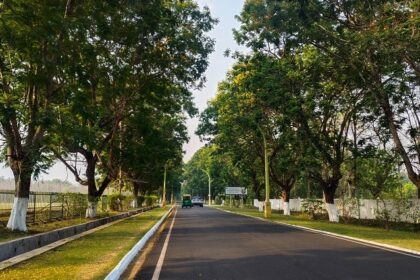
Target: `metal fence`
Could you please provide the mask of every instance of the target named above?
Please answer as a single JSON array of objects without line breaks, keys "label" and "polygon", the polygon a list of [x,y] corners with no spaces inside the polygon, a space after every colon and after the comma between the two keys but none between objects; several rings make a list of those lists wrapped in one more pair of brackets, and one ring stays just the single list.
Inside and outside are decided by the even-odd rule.
[{"label": "metal fence", "polygon": [[[31,192],[29,198],[27,216],[27,223],[31,224],[39,222],[45,222],[55,220],[74,218],[80,216],[80,217],[84,216],[88,203],[87,194],[73,193],[34,192]],[[9,216],[14,203],[14,191],[8,191],[0,190],[0,218],[5,218]],[[108,196],[102,196],[98,202],[98,211],[106,211],[108,206]]]}]

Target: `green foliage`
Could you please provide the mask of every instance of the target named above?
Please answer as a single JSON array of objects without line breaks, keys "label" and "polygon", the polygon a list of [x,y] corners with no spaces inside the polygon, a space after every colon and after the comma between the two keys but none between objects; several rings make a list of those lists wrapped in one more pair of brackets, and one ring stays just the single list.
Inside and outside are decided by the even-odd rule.
[{"label": "green foliage", "polygon": [[[272,92],[292,108],[291,114],[297,115],[303,129],[313,148],[311,153],[314,175],[324,188],[329,184],[337,185],[337,181],[342,177],[340,169],[347,148],[353,145],[353,153],[357,156],[359,146],[388,146],[391,139],[405,166],[410,180],[419,188],[418,164],[415,159],[419,157],[418,140],[419,127],[418,66],[419,55],[418,48],[420,23],[417,16],[418,1],[380,1],[372,3],[364,1],[338,2],[330,1],[312,1],[308,3],[288,1],[246,1],[239,18],[242,27],[234,32],[238,43],[251,47],[254,55],[270,57],[284,65],[289,64],[287,72],[272,71],[273,76],[277,77],[278,90]],[[349,118],[356,120],[354,143],[348,143]],[[288,102],[287,95],[299,97],[294,104]],[[316,174],[315,170],[322,170],[321,174]],[[402,139],[404,133],[407,137]]]},{"label": "green foliage", "polygon": [[83,217],[87,207],[87,198],[86,194],[74,193],[61,193],[63,194],[58,194],[58,201],[62,201],[64,202],[65,214],[67,217],[74,217],[76,216]]},{"label": "green foliage", "polygon": [[340,2],[326,1],[295,2],[291,1],[264,1],[252,0],[246,2],[238,18],[242,26],[234,32],[238,43],[250,47],[252,51],[247,54],[235,54],[236,62],[220,86],[216,97],[202,114],[198,133],[202,138],[218,146],[221,152],[230,156],[257,197],[261,197],[263,152],[261,135],[266,135],[270,150],[270,177],[274,183],[273,192],[275,197],[290,190],[297,181],[299,188],[291,194],[303,195],[306,184],[306,197],[312,193],[319,196],[321,188],[326,200],[332,203],[338,186],[348,186],[348,196],[367,194],[374,197],[390,195],[402,185],[400,166],[405,165],[409,179],[420,189],[417,158],[420,150],[418,146],[420,101],[418,93],[418,48],[420,23],[415,15],[418,8],[417,1],[384,1],[367,4],[363,1]]},{"label": "green foliage", "polygon": [[358,166],[356,175],[361,189],[369,191],[372,197],[375,199],[379,197],[392,197],[394,192],[401,187],[403,183],[401,175],[398,168],[397,157],[382,150],[379,150],[369,156],[369,157],[357,159],[357,164]]},{"label": "green foliage", "polygon": [[[408,200],[405,198],[395,198],[392,200],[386,200],[382,199],[377,201],[377,210],[376,214],[377,220],[383,222],[385,229],[389,230],[392,226],[392,224],[398,223],[403,221],[403,218],[412,218],[413,214],[415,215],[419,213],[418,207],[412,207],[414,206],[413,202]],[[417,222],[419,216],[414,216],[414,221]]]},{"label": "green foliage", "polygon": [[134,199],[137,199],[137,204],[139,207],[143,206],[143,204],[145,201],[145,197],[140,195],[141,196],[138,196]]},{"label": "green foliage", "polygon": [[[185,124],[187,115],[192,116],[197,113],[192,101],[192,88],[200,88],[204,80],[204,73],[208,65],[208,57],[214,47],[214,40],[207,35],[217,21],[212,18],[208,9],[202,9],[193,1],[90,1],[79,1],[32,2],[13,0],[0,2],[0,135],[1,161],[6,161],[13,171],[16,181],[16,194],[21,197],[29,196],[31,179],[50,167],[56,159],[63,162],[79,183],[87,186],[90,201],[96,201],[113,180],[119,179],[119,187],[137,184],[136,191],[143,193],[156,193],[161,184],[161,172],[164,164],[172,162],[168,179],[173,189],[179,190],[181,178],[182,146],[188,139]],[[127,206],[116,207],[113,198],[112,207],[120,209]]]},{"label": "green foliage", "polygon": [[145,205],[146,206],[152,206],[157,204],[158,202],[158,197],[154,195],[148,195],[150,196],[146,196],[144,197]]},{"label": "green foliage", "polygon": [[[128,196],[123,194],[115,193],[113,193],[107,197],[108,199],[108,204],[110,209],[114,211],[125,211],[129,209],[134,198],[132,196]],[[141,206],[141,204],[138,205]]]},{"label": "green foliage", "polygon": [[318,218],[323,217],[326,215],[326,211],[324,207],[323,206],[324,202],[318,199],[306,199],[302,201],[302,208],[303,212],[307,213],[311,219],[320,219]]},{"label": "green foliage", "polygon": [[199,196],[206,199],[208,198],[209,180],[208,173],[210,176],[212,190],[211,191],[213,200],[216,196],[224,195],[225,191],[225,187],[232,187],[245,186],[241,184],[241,182],[237,167],[233,163],[229,155],[223,153],[219,150],[217,145],[209,145],[198,150],[184,167],[184,175],[183,173],[184,183],[182,192]]},{"label": "green foliage", "polygon": [[122,211],[123,209],[123,200],[124,202],[127,198],[125,195],[117,193],[115,193],[108,196],[108,198],[109,208],[114,211]]}]

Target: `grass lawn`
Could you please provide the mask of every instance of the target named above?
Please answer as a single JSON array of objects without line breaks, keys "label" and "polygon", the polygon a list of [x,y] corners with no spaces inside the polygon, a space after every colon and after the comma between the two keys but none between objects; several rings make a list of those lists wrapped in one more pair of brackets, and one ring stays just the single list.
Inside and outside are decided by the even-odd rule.
[{"label": "grass lawn", "polygon": [[[28,233],[18,232],[14,232],[7,229],[6,226],[8,217],[3,217],[2,221],[1,219],[2,224],[0,224],[0,242],[4,242],[24,237],[57,229],[70,226],[85,223],[93,220],[91,219],[87,219],[83,217],[73,218],[74,219],[51,221],[52,222],[33,224],[27,225],[28,229]],[[98,213],[96,219],[98,219],[117,214],[121,214],[118,212],[111,211],[107,212],[102,212]]]},{"label": "grass lawn", "polygon": [[0,279],[5,279],[9,280],[16,279],[76,279],[80,280],[85,279],[103,279],[115,266],[120,260],[159,219],[170,207],[165,208],[167,209],[157,208],[120,222],[102,230],[93,233],[38,256],[12,267],[6,269],[0,272]]},{"label": "grass lawn", "polygon": [[[420,251],[420,233],[404,231],[390,230],[374,227],[337,223],[333,223],[326,221],[311,220],[303,215],[298,214],[294,214],[291,216],[285,216],[279,213],[273,212],[269,220],[277,221],[293,225],[297,225],[319,230],[321,230],[344,235],[352,237],[359,238],[396,246],[408,249]],[[218,207],[220,208],[234,212],[263,218],[263,213],[259,212],[257,208],[248,208],[240,209],[242,208]]]}]

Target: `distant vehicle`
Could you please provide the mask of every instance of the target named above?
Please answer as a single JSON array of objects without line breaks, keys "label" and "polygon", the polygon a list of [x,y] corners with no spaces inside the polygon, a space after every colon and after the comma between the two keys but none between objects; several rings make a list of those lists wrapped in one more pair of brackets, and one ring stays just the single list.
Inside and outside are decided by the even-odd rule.
[{"label": "distant vehicle", "polygon": [[195,196],[194,198],[193,196],[192,203],[193,205],[197,205],[201,207],[203,207],[204,201],[203,199],[197,196]]},{"label": "distant vehicle", "polygon": [[182,208],[193,207],[193,205],[191,199],[191,195],[189,194],[185,194],[183,195],[182,204]]}]

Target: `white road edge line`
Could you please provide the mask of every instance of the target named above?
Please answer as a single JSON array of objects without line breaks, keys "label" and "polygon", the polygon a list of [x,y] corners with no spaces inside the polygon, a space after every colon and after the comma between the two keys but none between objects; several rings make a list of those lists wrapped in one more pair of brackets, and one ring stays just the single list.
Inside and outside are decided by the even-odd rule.
[{"label": "white road edge line", "polygon": [[325,231],[308,228],[303,226],[299,226],[285,223],[284,222],[268,220],[263,218],[235,212],[227,210],[214,207],[214,209],[217,209],[221,211],[233,214],[244,216],[271,223],[283,225],[285,226],[302,230],[327,236],[362,245],[379,249],[411,257],[420,259],[420,252],[413,250],[402,248],[395,246],[367,240],[343,235]]},{"label": "white road edge line", "polygon": [[153,227],[146,233],[143,236],[120,261],[108,275],[103,280],[118,280],[127,268],[130,263],[132,262],[135,257],[146,244],[150,238],[151,238],[175,207],[175,206],[169,209]]},{"label": "white road edge line", "polygon": [[153,275],[152,280],[158,280],[162,269],[164,260],[165,258],[168,245],[170,237],[174,224],[177,212],[177,209],[176,211],[171,224],[167,235],[165,241],[159,258]]}]

